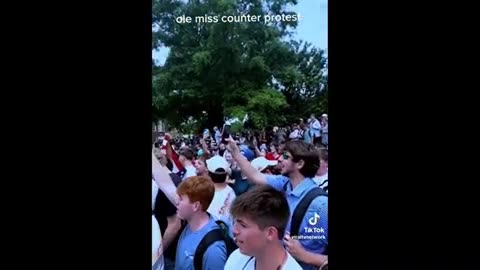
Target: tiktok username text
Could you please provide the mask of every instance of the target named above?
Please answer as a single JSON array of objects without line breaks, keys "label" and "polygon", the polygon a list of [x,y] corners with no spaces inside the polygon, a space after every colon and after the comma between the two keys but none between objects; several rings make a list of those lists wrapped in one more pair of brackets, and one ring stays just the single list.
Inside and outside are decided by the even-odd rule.
[{"label": "tiktok username text", "polygon": [[326,240],[326,236],[324,235],[324,231],[325,232],[323,228],[317,228],[305,227],[304,229],[304,233],[316,233],[319,235],[305,235],[291,236],[292,239],[303,240],[312,240],[316,239],[321,240]]},{"label": "tiktok username text", "polygon": [[299,235],[297,236],[291,236],[292,239],[301,240],[324,240],[327,238],[323,235]]}]

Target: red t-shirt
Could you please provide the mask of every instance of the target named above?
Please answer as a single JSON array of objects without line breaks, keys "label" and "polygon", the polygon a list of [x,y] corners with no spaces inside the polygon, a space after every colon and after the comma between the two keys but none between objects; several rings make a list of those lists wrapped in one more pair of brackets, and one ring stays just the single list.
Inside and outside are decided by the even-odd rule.
[{"label": "red t-shirt", "polygon": [[269,160],[277,160],[281,157],[280,156],[281,155],[277,154],[278,155],[277,157],[273,157],[275,156],[271,153],[267,153],[265,156],[266,159]]}]

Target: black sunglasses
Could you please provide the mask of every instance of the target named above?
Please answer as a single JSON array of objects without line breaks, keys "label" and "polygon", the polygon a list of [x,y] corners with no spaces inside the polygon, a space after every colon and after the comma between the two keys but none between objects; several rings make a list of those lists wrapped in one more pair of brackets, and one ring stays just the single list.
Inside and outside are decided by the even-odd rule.
[{"label": "black sunglasses", "polygon": [[287,152],[283,152],[282,154],[282,158],[285,160],[287,160],[291,158],[288,154]]}]

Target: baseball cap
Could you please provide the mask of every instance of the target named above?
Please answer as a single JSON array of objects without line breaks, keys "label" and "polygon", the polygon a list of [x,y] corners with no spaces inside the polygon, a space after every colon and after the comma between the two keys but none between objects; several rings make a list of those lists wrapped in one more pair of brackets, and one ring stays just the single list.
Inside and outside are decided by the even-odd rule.
[{"label": "baseball cap", "polygon": [[207,162],[206,163],[207,167],[210,172],[215,173],[217,169],[222,169],[226,172],[228,171],[229,167],[229,165],[226,159],[220,156],[217,155],[205,161]]},{"label": "baseball cap", "polygon": [[257,170],[259,171],[263,171],[265,169],[269,166],[274,166],[278,164],[278,161],[276,160],[268,160],[264,157],[259,157],[257,158],[256,158],[251,161],[251,165]]},{"label": "baseball cap", "polygon": [[243,156],[247,158],[248,161],[251,161],[255,156],[253,152],[247,147],[240,147],[240,152]]}]

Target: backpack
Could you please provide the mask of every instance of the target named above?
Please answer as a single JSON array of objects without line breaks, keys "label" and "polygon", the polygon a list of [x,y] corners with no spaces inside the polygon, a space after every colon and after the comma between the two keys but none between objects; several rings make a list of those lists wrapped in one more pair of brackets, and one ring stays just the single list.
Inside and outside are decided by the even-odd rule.
[{"label": "backpack", "polygon": [[[297,205],[293,212],[290,229],[290,236],[298,236],[300,229],[300,225],[309,207],[313,200],[319,196],[324,196],[328,197],[328,193],[326,193],[323,189],[319,187],[315,187],[308,192]],[[283,189],[284,193],[287,189],[287,186],[289,182],[288,180],[284,185]],[[328,246],[327,248],[324,255],[328,255]]]},{"label": "backpack", "polygon": [[220,240],[224,241],[226,245],[227,257],[228,258],[232,252],[238,248],[233,239],[229,235],[229,229],[227,224],[220,220],[217,220],[216,223],[221,229],[215,229],[210,231],[203,237],[198,246],[195,253],[194,258],[194,270],[201,270],[203,265],[203,257],[205,253],[209,246],[215,242]]},{"label": "backpack", "polygon": [[328,183],[328,179],[325,180],[320,184],[317,186],[321,187],[326,184],[327,184],[327,185],[322,188],[323,190],[324,191],[328,193]]}]

